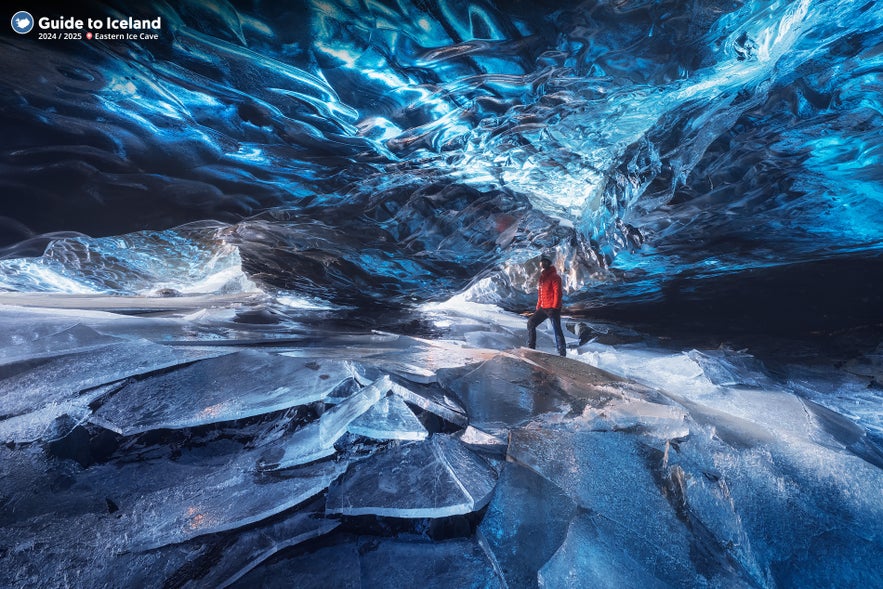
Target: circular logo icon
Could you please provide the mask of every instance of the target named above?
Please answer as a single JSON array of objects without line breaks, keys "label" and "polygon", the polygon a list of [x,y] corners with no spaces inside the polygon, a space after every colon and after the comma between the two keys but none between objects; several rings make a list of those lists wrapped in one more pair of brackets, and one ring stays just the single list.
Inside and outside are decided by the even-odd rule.
[{"label": "circular logo icon", "polygon": [[34,20],[31,14],[26,11],[19,11],[12,16],[11,24],[14,31],[20,34],[27,34],[34,28]]}]

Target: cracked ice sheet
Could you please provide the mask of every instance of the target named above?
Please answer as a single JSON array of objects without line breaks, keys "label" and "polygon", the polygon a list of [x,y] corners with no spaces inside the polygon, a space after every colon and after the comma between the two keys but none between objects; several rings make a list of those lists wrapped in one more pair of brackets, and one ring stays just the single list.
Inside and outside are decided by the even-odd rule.
[{"label": "cracked ice sheet", "polygon": [[552,375],[522,360],[505,355],[499,354],[491,359],[478,365],[442,371],[438,375],[444,388],[452,393],[463,406],[472,425],[491,432],[522,424],[542,416],[554,415],[563,416],[574,410],[573,399],[564,392]]},{"label": "cracked ice sheet", "polygon": [[404,518],[434,518],[466,514],[481,509],[489,500],[496,481],[496,471],[483,459],[469,450],[459,442],[443,435],[436,435],[424,441],[391,446],[359,463],[358,467],[349,470],[328,491],[327,512],[348,515],[374,515]]},{"label": "cracked ice sheet", "polygon": [[693,520],[704,524],[748,574],[761,586],[825,587],[839,586],[872,587],[879,581],[879,563],[883,548],[883,470],[838,449],[798,439],[778,446],[732,447],[720,438],[708,434],[692,436],[669,455],[673,467],[683,471],[684,504]]},{"label": "cracked ice sheet", "polygon": [[352,375],[352,365],[347,361],[301,358],[289,358],[257,351],[245,350],[218,358],[203,360],[179,369],[128,384],[95,411],[92,421],[124,435],[130,435],[161,428],[176,429],[244,418],[322,400],[337,386]]},{"label": "cracked ice sheet", "polygon": [[4,367],[4,376],[0,381],[0,405],[5,416],[13,416],[32,411],[48,405],[69,400],[81,391],[126,378],[217,355],[223,352],[192,350],[162,346],[145,340],[125,340],[117,338],[115,342],[92,349],[46,358],[42,358],[13,363]]},{"label": "cracked ice sheet", "polygon": [[457,397],[464,407],[472,425],[487,432],[497,434],[502,430],[535,421],[550,423],[567,421],[592,408],[602,411],[612,402],[635,398],[644,399],[669,406],[673,403],[657,392],[583,363],[549,354],[522,349],[511,353],[501,353],[477,366],[473,365],[440,371],[439,378],[444,387]]},{"label": "cracked ice sheet", "polygon": [[492,500],[478,529],[477,536],[494,560],[497,569],[509,587],[536,587],[537,571],[553,555],[563,540],[568,524],[577,512],[575,502],[563,492],[561,488],[521,465],[509,462],[503,468]]},{"label": "cracked ice sheet", "polygon": [[85,391],[73,399],[50,404],[35,411],[19,415],[0,421],[0,442],[28,443],[40,440],[49,442],[63,438],[78,425],[84,423],[92,414],[90,404],[111,392],[123,386],[123,382],[115,382]]},{"label": "cracked ice sheet", "polygon": [[[706,581],[693,561],[693,553],[700,547],[659,487],[664,454],[661,450],[645,445],[636,436],[619,432],[573,432],[562,429],[556,430],[521,429],[511,432],[508,458],[529,468],[563,489],[565,493],[579,505],[590,510],[611,523],[611,534],[603,541],[614,543],[647,570],[655,571],[662,582],[675,586],[697,586]],[[700,546],[705,550],[713,547]]]},{"label": "cracked ice sheet", "polygon": [[[196,455],[185,455],[178,460],[162,459],[129,463],[112,462],[84,469],[70,461],[46,463],[42,457],[26,448],[20,451],[3,450],[2,496],[15,508],[0,516],[0,529],[29,530],[27,534],[40,534],[40,530],[56,518],[105,517],[100,529],[107,537],[107,557],[130,550],[144,550],[182,542],[204,535],[248,526],[293,507],[325,490],[347,467],[347,461],[317,463],[269,475],[254,471],[258,451],[235,451],[209,458],[204,448]],[[61,549],[66,545],[76,545],[83,528],[76,526],[60,530],[52,524],[56,537],[50,541]],[[119,508],[113,516],[107,517],[109,501]]]},{"label": "cracked ice sheet", "polygon": [[234,541],[225,543],[222,555],[207,574],[199,578],[198,582],[191,580],[187,586],[212,587],[222,589],[231,585],[270,558],[281,551],[326,534],[338,527],[341,522],[324,519],[324,502],[320,498],[300,511],[278,521],[253,527],[237,535]]},{"label": "cracked ice sheet", "polygon": [[[95,330],[78,323],[57,331],[38,336],[30,340],[0,348],[0,367],[27,360],[35,360],[96,349],[115,343],[119,343],[121,339],[99,333]],[[15,341],[17,337],[11,337],[9,341]]]}]

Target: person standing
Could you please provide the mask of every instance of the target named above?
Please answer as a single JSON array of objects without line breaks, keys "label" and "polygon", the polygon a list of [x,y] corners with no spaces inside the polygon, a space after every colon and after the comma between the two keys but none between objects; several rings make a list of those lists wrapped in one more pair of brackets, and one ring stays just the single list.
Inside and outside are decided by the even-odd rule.
[{"label": "person standing", "polygon": [[562,330],[560,317],[562,304],[562,281],[550,258],[543,255],[540,260],[541,270],[538,287],[538,299],[535,312],[528,318],[528,347],[532,349],[536,348],[536,330],[539,325],[548,318],[552,322],[558,354],[566,357],[566,348],[564,335]]}]

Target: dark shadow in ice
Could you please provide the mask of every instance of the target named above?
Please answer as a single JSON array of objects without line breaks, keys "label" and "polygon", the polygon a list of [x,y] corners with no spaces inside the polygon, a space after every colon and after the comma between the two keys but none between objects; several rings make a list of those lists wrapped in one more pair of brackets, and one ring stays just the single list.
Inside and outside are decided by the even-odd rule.
[{"label": "dark shadow in ice", "polygon": [[374,515],[404,518],[437,518],[474,512],[487,505],[498,475],[490,464],[457,441],[444,435],[437,434],[424,441],[393,445],[358,463],[358,467],[349,469],[328,491],[327,512],[348,515]]},{"label": "dark shadow in ice", "polygon": [[96,409],[92,421],[124,435],[131,435],[153,429],[166,428],[176,429],[239,419],[322,400],[343,381],[352,376],[352,365],[347,361],[303,358],[291,358],[249,350],[200,361],[182,368],[129,383]]},{"label": "dark shadow in ice", "polygon": [[431,589],[442,589],[458,587],[475,587],[477,582],[485,589],[502,588],[506,586],[496,573],[489,559],[475,539],[449,539],[441,542],[425,542],[389,539],[376,542],[363,542],[361,555],[362,587],[382,587],[390,589],[410,589],[416,587]]},{"label": "dark shadow in ice", "polygon": [[327,546],[320,547],[311,552],[285,557],[281,555],[250,572],[231,586],[237,589],[251,589],[258,587],[265,589],[327,589],[331,588],[350,589],[360,589],[365,586],[361,580],[362,568],[360,562],[360,542],[354,539],[349,541]]}]

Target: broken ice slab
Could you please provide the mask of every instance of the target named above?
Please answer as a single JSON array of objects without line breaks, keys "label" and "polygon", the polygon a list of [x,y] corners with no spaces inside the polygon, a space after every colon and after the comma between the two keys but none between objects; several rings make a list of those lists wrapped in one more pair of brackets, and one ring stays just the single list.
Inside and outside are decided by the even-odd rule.
[{"label": "broken ice slab", "polygon": [[771,382],[761,362],[748,353],[731,350],[724,347],[716,350],[699,351],[694,349],[685,354],[700,366],[706,378],[714,384],[720,386],[733,386],[740,385],[756,387],[770,386]]},{"label": "broken ice slab", "polygon": [[247,452],[228,464],[214,467],[203,466],[181,469],[167,468],[168,477],[178,473],[168,487],[137,494],[131,507],[126,509],[132,529],[130,549],[143,550],[180,542],[206,534],[244,527],[286,510],[325,490],[346,468],[346,462],[321,462],[270,476],[253,471],[256,456]]},{"label": "broken ice slab", "polygon": [[494,560],[497,568],[505,579],[508,587],[528,588],[537,586],[537,572],[562,544],[569,523],[576,513],[576,504],[557,486],[533,472],[517,464],[507,463],[502,472],[492,500],[478,529],[478,537]]},{"label": "broken ice slab", "polygon": [[469,424],[465,429],[454,436],[466,445],[482,449],[494,453],[502,451],[505,455],[505,450],[507,443],[508,431],[498,432],[484,431]]},{"label": "broken ice slab", "polygon": [[400,379],[391,379],[391,391],[407,402],[440,417],[449,422],[459,426],[465,426],[468,422],[468,418],[463,407],[449,396],[444,389],[437,385],[422,385],[414,383],[404,384]]},{"label": "broken ice slab", "polygon": [[582,410],[581,406],[574,407],[575,399],[566,393],[555,375],[529,362],[508,355],[500,354],[476,366],[439,371],[440,381],[444,388],[452,392],[463,406],[471,424],[494,428],[498,426],[516,426],[546,414],[565,415],[576,409]]},{"label": "broken ice slab", "polygon": [[427,430],[403,400],[398,395],[387,395],[372,406],[368,410],[349,425],[348,429],[351,433],[378,440],[424,440],[428,435]]},{"label": "broken ice slab", "polygon": [[319,419],[304,426],[282,441],[265,447],[258,462],[259,468],[267,470],[272,469],[281,469],[308,463],[335,454],[334,444],[345,433],[352,422],[367,411],[385,394],[390,390],[391,383],[388,376],[383,376],[354,395],[327,410]]},{"label": "broken ice slab", "polygon": [[[717,557],[723,560],[721,547],[714,545],[708,546],[701,535],[694,536],[675,507],[676,499],[661,489],[664,476],[664,451],[648,445],[638,436],[622,432],[595,432],[559,430],[521,429],[511,432],[508,458],[531,469],[559,487],[581,507],[590,510],[614,525],[607,541],[614,543],[644,568],[658,572],[662,581],[672,586],[699,586],[704,580],[696,567],[705,566],[712,567],[711,576],[728,572],[716,569]],[[710,556],[698,564],[693,560],[696,553]]]},{"label": "broken ice slab", "polygon": [[82,352],[120,342],[119,338],[101,334],[92,329],[81,324],[77,324],[57,332],[49,334],[12,346],[0,348],[0,367],[18,361],[58,356],[75,352]]},{"label": "broken ice slab", "polygon": [[291,358],[250,350],[246,350],[224,356],[200,361],[179,369],[129,383],[95,411],[92,421],[124,435],[130,435],[161,428],[177,429],[250,417],[321,400],[343,381],[352,376],[352,365],[347,361],[303,358]]},{"label": "broken ice slab", "polygon": [[124,382],[115,382],[85,391],[73,399],[50,404],[31,412],[0,420],[0,442],[28,443],[40,440],[48,442],[62,438],[78,425],[86,421],[93,414],[89,404],[123,386]]},{"label": "broken ice slab", "polygon": [[357,467],[352,468],[330,488],[327,501],[327,512],[348,515],[374,515],[404,518],[435,518],[470,513],[480,509],[489,501],[496,479],[496,471],[483,459],[455,440],[443,435],[435,435],[424,441],[391,446],[358,463]]},{"label": "broken ice slab", "polygon": [[124,340],[116,338],[116,342],[88,350],[47,358],[21,361],[4,366],[0,380],[0,411],[7,416],[19,415],[53,403],[65,401],[83,390],[92,388],[111,382],[219,354],[220,353],[171,348],[143,340]]},{"label": "broken ice slab", "polygon": [[627,430],[640,431],[647,435],[651,435],[661,440],[668,440],[687,436],[690,432],[687,413],[683,408],[673,403],[663,403],[647,401],[639,398],[612,399],[604,408],[587,407],[582,416],[595,430]]}]

